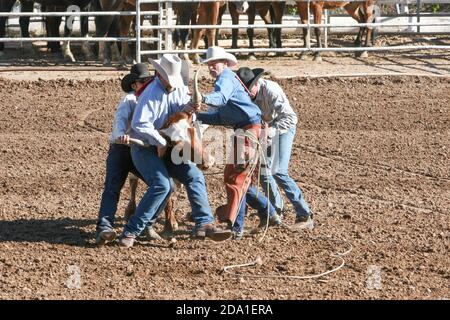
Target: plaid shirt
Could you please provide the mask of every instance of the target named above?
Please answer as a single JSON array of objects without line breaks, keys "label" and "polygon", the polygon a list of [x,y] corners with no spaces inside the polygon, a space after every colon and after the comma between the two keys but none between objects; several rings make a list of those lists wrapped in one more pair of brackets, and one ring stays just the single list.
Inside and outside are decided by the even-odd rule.
[{"label": "plaid shirt", "polygon": [[278,84],[274,81],[263,79],[258,80],[259,87],[258,94],[253,102],[258,105],[262,112],[263,118],[269,125],[271,127],[278,129],[281,134],[286,132],[289,128],[295,127],[298,121],[297,116],[292,108],[286,95]]}]

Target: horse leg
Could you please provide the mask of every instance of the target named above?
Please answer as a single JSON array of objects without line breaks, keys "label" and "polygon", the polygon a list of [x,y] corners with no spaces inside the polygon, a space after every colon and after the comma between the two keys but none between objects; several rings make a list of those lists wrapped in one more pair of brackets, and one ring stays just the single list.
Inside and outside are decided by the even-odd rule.
[{"label": "horse leg", "polygon": [[[111,56],[111,60],[114,61],[118,61],[120,65],[121,64],[124,64],[124,61],[122,61],[121,56],[121,51],[119,47],[118,41],[114,41],[110,44]],[[120,27],[120,21],[119,17],[115,17],[113,20],[111,27],[110,25],[110,29],[107,34],[113,37],[117,37],[120,36],[121,32]]]},{"label": "horse leg", "polygon": [[[307,3],[303,2],[297,2],[297,9],[302,24],[306,24],[309,20],[307,7]],[[307,39],[310,37],[308,28],[303,28],[303,42],[304,44],[303,46],[306,50],[307,46]],[[300,60],[306,60],[308,52],[306,51],[302,51],[299,57]]]},{"label": "horse leg", "polygon": [[[12,9],[15,2],[15,0],[10,0],[8,1],[0,1],[0,12],[10,12]],[[6,17],[0,17],[0,36],[1,38],[5,37],[6,31],[6,22],[8,18]],[[4,43],[0,41],[0,57],[4,55]]]},{"label": "horse leg", "polygon": [[[88,37],[89,35],[89,17],[87,16],[81,16],[80,18],[80,22],[81,36],[84,37]],[[88,41],[83,41],[81,47],[81,51],[86,59],[88,60],[92,60],[94,59],[94,55],[91,49],[91,47]],[[90,5],[88,5],[82,9],[83,12],[88,12],[90,8]]]},{"label": "horse leg", "polygon": [[[6,23],[7,17],[0,17],[0,37],[3,38],[5,37],[6,33]],[[5,46],[3,42],[0,42],[0,57],[4,56],[4,48]],[[2,10],[1,12],[3,12]]]},{"label": "horse leg", "polygon": [[[75,59],[70,47],[70,41],[63,41],[62,44],[62,51],[64,59],[70,62],[76,62],[76,59]],[[70,37],[72,32],[72,28],[68,23],[69,20],[67,19],[70,17],[66,17],[66,20],[64,30],[64,37]]]},{"label": "horse leg", "polygon": [[[215,3],[215,2],[210,4],[211,9],[210,14],[208,18],[208,22],[207,24],[212,26],[216,26],[219,20],[219,17],[220,3]],[[216,27],[211,29],[207,29],[206,34],[207,35],[208,47],[211,46],[215,45],[216,35],[217,31]]]},{"label": "horse leg", "polygon": [[[232,21],[232,25],[238,25],[239,23],[239,14],[237,11],[237,9],[235,3],[231,2],[229,2],[229,11]],[[234,49],[238,49],[238,39],[239,29],[232,29],[232,44],[231,48]],[[248,35],[248,31],[247,29],[247,33]]]},{"label": "horse leg", "polygon": [[[96,37],[106,37],[109,27],[112,24],[113,18],[112,16],[96,16],[95,18],[96,30]],[[106,42],[102,41],[101,40],[98,44],[98,60],[102,62],[105,66],[106,65],[110,64],[110,60],[106,53],[107,49]],[[93,9],[96,10],[98,9]]]},{"label": "horse leg", "polygon": [[[365,22],[364,15],[361,5],[357,2],[352,2],[344,6],[344,8],[350,16],[354,19],[359,23]],[[360,27],[356,38],[354,42],[354,46],[359,48],[362,44],[362,40],[364,36],[365,31],[365,27]],[[360,57],[365,52],[355,52],[355,57]]]},{"label": "horse leg", "polygon": [[[62,17],[46,17],[46,19],[47,33],[48,37],[59,37],[59,27],[61,23],[62,19]],[[48,47],[53,54],[61,52],[61,46],[59,41],[49,41],[47,44]],[[51,9],[54,10],[58,10],[55,8]]]},{"label": "horse leg", "polygon": [[[266,5],[264,4],[259,7],[258,12],[261,18],[264,22],[267,27],[268,36],[269,40],[269,48],[274,48],[275,46],[274,33],[274,29],[269,25],[273,24],[272,17],[270,13],[270,4]],[[256,7],[255,10],[256,12]]]},{"label": "horse leg", "polygon": [[165,222],[163,232],[163,237],[172,237],[174,233],[174,232],[178,230],[178,225],[175,214],[173,209],[174,207],[174,200],[172,195],[170,195],[165,208],[164,207],[165,215]]},{"label": "horse leg", "polygon": [[[202,39],[204,31],[204,29],[195,29],[194,32],[193,41],[192,39],[190,47],[193,51],[198,49],[200,39]],[[205,7],[204,6],[208,3],[201,3],[199,9],[199,14],[197,22],[201,25],[205,25],[207,24],[207,20]],[[198,54],[194,53],[195,54],[190,54],[190,58],[193,62],[195,64],[199,64],[200,62],[200,58]]]},{"label": "horse leg", "polygon": [[[30,36],[29,31],[30,17],[20,17],[19,19],[19,23],[21,31],[21,36],[24,38],[29,38]],[[33,1],[21,1],[21,12],[32,12],[34,3]],[[26,52],[30,52],[32,49],[32,43],[27,41],[22,44],[23,50]],[[14,5],[14,0],[13,3]]]},{"label": "horse leg", "polygon": [[[222,18],[224,13],[225,13],[227,6],[225,5],[221,6],[220,5],[218,11],[218,15],[217,22],[215,23],[218,27],[219,26],[222,24]],[[214,44],[215,46],[219,46],[219,42],[220,32],[219,28],[215,28],[217,29],[214,29],[215,33],[214,40]]]},{"label": "horse leg", "polygon": [[[249,3],[249,8],[248,6],[247,13],[248,21],[249,25],[253,25],[255,21],[256,15],[255,3]],[[247,34],[249,42],[249,49],[254,49],[254,29],[250,28],[247,28]],[[254,52],[250,52],[248,55],[248,59],[251,60],[257,60],[256,56]],[[269,38],[270,40],[270,36],[269,34]]]},{"label": "horse leg", "polygon": [[[127,37],[129,33],[134,17],[132,16],[122,16],[119,18],[119,22],[120,36],[123,37]],[[132,59],[128,41],[123,40],[122,42],[121,40],[121,47],[120,62],[123,64],[129,63],[129,64],[133,63],[133,57]],[[132,11],[134,9],[132,8],[127,8],[123,9],[126,11],[128,10]]]},{"label": "horse leg", "polygon": [[130,195],[130,199],[126,207],[124,216],[127,222],[129,220],[134,213],[136,209],[136,192],[138,184],[138,177],[133,174],[129,175]]},{"label": "horse leg", "polygon": [[[313,9],[314,15],[314,23],[316,24],[320,24],[322,23],[322,19],[323,7],[320,5],[313,5],[314,7],[314,11]],[[315,28],[315,32],[317,43],[317,48],[322,48],[321,35],[321,28],[319,27]],[[317,51],[314,55],[314,56],[313,60],[318,62],[322,61],[321,55],[320,51]]]},{"label": "horse leg", "polygon": [[[282,24],[282,20],[284,11],[286,6],[285,2],[280,2],[282,3],[272,3],[271,8],[272,21],[276,24]],[[276,48],[282,48],[282,29],[280,28],[275,28],[274,31],[274,36],[276,43]],[[278,55],[284,55],[284,53],[280,52],[279,51]]]},{"label": "horse leg", "polygon": [[[368,23],[373,23],[375,19],[375,7],[373,3],[373,1],[369,1],[369,3],[364,4],[365,17],[365,21]],[[367,25],[366,30],[366,36],[365,47],[371,47],[374,45],[374,41],[372,37],[373,33],[373,27]],[[367,50],[365,53],[366,53],[365,57],[369,57],[368,56]]]},{"label": "horse leg", "polygon": [[[181,13],[178,19],[179,19],[179,23],[180,25],[184,25],[195,24],[196,16],[194,18],[191,10],[181,10]],[[179,33],[179,38],[178,42],[181,42],[182,49],[185,50],[187,49],[187,45],[189,36],[189,29],[178,29]],[[187,53],[183,53],[182,58],[189,61],[189,57]],[[194,7],[191,3],[192,10],[194,10]]]}]

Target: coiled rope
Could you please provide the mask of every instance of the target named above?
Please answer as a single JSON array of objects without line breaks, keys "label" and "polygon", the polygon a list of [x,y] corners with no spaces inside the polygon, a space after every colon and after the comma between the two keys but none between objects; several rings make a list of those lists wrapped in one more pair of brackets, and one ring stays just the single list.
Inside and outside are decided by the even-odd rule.
[{"label": "coiled rope", "polygon": [[[264,275],[260,274],[242,273],[234,272],[230,270],[241,268],[257,266],[261,266],[263,263],[262,257],[258,256],[250,262],[241,264],[228,265],[221,268],[223,272],[237,277],[258,278],[296,279],[299,280],[316,279],[336,272],[342,268],[345,264],[344,256],[348,254],[353,250],[353,246],[348,241],[329,237],[319,237],[309,237],[310,240],[326,240],[336,242],[340,242],[345,244],[349,247],[343,252],[337,252],[329,254],[331,257],[339,260],[339,265],[323,272],[317,274],[305,275],[290,275],[268,274]],[[244,137],[249,139],[251,143],[256,145],[256,150],[254,158],[250,162],[250,166],[247,174],[245,178],[244,183],[248,182],[248,179],[251,179],[258,165],[260,171],[262,160],[267,165],[267,159],[262,151],[262,145],[258,139],[253,133],[246,131]],[[263,241],[267,233],[269,225],[269,204],[267,209],[266,224],[262,235],[258,240],[259,245]],[[292,231],[292,228],[285,224],[281,225]],[[260,183],[260,174],[258,174],[257,188]],[[267,178],[267,191],[269,188],[269,181]],[[239,209],[242,204],[243,199],[241,199]],[[255,161],[258,157],[260,161]]]}]

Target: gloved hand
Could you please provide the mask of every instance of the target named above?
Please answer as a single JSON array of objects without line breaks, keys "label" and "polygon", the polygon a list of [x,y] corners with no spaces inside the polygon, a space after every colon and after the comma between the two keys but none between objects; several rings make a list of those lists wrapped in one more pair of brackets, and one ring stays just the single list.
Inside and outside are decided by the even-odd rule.
[{"label": "gloved hand", "polygon": [[276,136],[277,132],[277,129],[274,127],[269,127],[268,130],[268,138],[271,139],[275,136]]},{"label": "gloved hand", "polygon": [[272,144],[273,136],[274,138],[277,134],[277,129],[273,127],[268,127],[267,124],[266,124],[263,130],[264,130],[264,135],[265,141],[264,141],[267,147],[271,146]]},{"label": "gloved hand", "polygon": [[200,111],[201,105],[201,104],[190,103],[190,104],[185,107],[183,111],[184,111],[190,114]]},{"label": "gloved hand", "polygon": [[116,143],[121,144],[129,145],[130,143],[130,136],[126,134],[122,136],[121,136],[116,139]]}]

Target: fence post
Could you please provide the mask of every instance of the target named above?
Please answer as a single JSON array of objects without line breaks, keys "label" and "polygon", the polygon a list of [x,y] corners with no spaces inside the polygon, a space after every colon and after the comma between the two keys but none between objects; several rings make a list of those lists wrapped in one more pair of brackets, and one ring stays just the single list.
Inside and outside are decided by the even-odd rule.
[{"label": "fence post", "polygon": [[[324,34],[324,47],[327,48],[328,46],[328,27],[325,27]],[[325,9],[324,12],[324,16],[325,24],[327,24],[328,26],[330,18],[329,17],[328,9]]]},{"label": "fence post", "polygon": [[[163,25],[163,5],[162,0],[160,0],[159,2],[158,0],[159,11],[159,15],[158,19],[159,23],[159,26]],[[161,29],[158,29],[158,51],[161,51],[162,49],[162,34]],[[158,54],[158,58],[160,58],[162,54]]]},{"label": "fence post", "polygon": [[166,23],[165,23],[167,27],[165,34],[165,50],[172,50],[172,45],[173,43],[172,38],[172,34],[173,30],[171,28],[173,20],[173,15],[172,2],[167,0],[166,5],[166,18],[165,16]]},{"label": "fence post", "polygon": [[136,43],[136,59],[137,63],[141,63],[141,22],[140,24],[141,19],[140,14],[140,10],[141,0],[137,0],[136,3],[136,23],[135,27]]},{"label": "fence post", "polygon": [[[420,16],[421,4],[421,0],[417,0],[416,17],[417,15],[417,23],[420,23]],[[417,29],[417,33],[420,33],[421,32],[420,27],[418,24]]]},{"label": "fence post", "polygon": [[308,50],[310,51],[311,47],[311,41],[310,43],[311,37],[310,19],[310,0],[308,0],[307,5],[307,18],[308,16],[307,23],[307,31],[308,29],[306,40],[306,45]]}]

